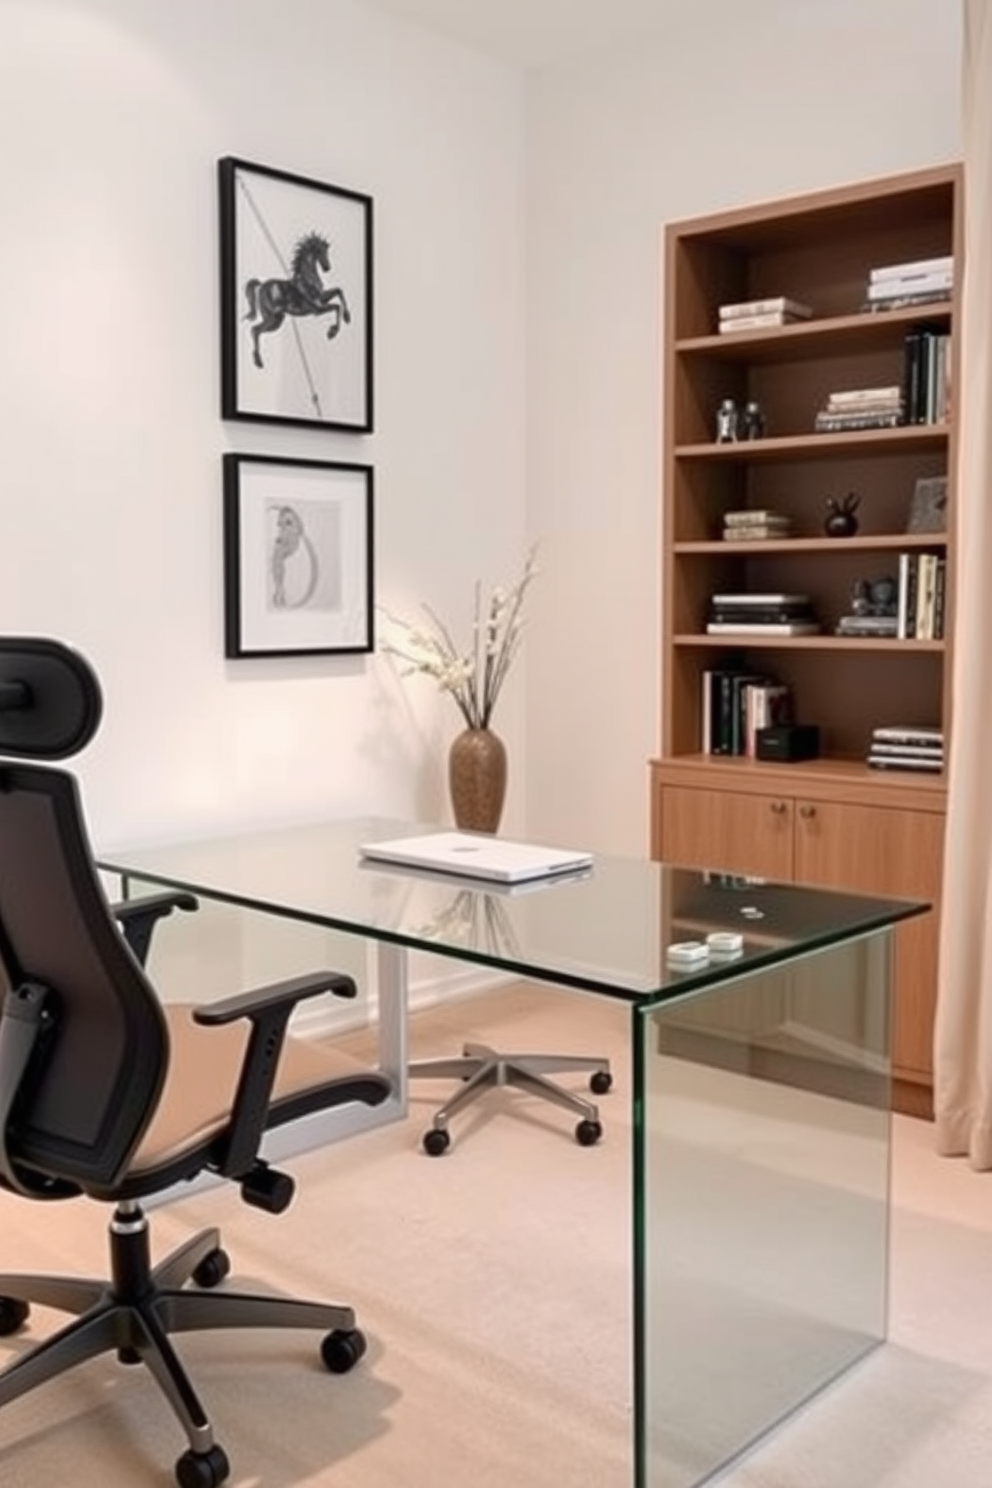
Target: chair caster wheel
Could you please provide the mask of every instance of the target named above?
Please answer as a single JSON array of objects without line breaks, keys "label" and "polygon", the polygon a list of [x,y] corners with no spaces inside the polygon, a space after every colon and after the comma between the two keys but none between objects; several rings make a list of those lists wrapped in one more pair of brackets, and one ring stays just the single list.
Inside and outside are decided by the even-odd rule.
[{"label": "chair caster wheel", "polygon": [[575,1137],[580,1146],[590,1146],[596,1144],[602,1136],[603,1129],[600,1122],[584,1119],[578,1123],[575,1129]]},{"label": "chair caster wheel", "polygon": [[359,1329],[331,1331],[321,1342],[321,1357],[326,1368],[331,1372],[337,1374],[347,1373],[357,1364],[367,1351],[367,1341],[365,1336]]},{"label": "chair caster wheel", "polygon": [[176,1462],[175,1475],[179,1488],[218,1488],[230,1475],[230,1465],[224,1450],[217,1445],[204,1453],[196,1453],[191,1449],[184,1453]]},{"label": "chair caster wheel", "polygon": [[217,1248],[206,1256],[193,1271],[191,1278],[196,1285],[205,1289],[210,1289],[220,1284],[230,1274],[231,1264],[228,1254],[221,1248]]},{"label": "chair caster wheel", "polygon": [[427,1154],[435,1157],[443,1155],[448,1149],[451,1143],[450,1133],[445,1129],[432,1128],[426,1132],[422,1140],[423,1149]]},{"label": "chair caster wheel", "polygon": [[30,1308],[28,1303],[20,1299],[5,1297],[0,1297],[0,1336],[5,1336],[15,1333],[25,1322],[29,1316]]},{"label": "chair caster wheel", "polygon": [[607,1093],[611,1090],[613,1082],[612,1076],[609,1071],[597,1071],[590,1077],[589,1087],[592,1092],[597,1095],[603,1095]]}]

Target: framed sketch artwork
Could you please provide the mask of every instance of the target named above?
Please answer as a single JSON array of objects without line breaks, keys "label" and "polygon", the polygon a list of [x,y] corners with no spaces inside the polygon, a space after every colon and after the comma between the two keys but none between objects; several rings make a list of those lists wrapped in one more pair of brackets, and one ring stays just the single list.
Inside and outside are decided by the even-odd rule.
[{"label": "framed sketch artwork", "polygon": [[372,199],[366,195],[227,156],[219,162],[222,417],[365,432],[373,429],[372,310]]},{"label": "framed sketch artwork", "polygon": [[232,454],[224,455],[224,537],[225,655],[229,658],[370,652],[373,648],[373,470],[367,465]]}]

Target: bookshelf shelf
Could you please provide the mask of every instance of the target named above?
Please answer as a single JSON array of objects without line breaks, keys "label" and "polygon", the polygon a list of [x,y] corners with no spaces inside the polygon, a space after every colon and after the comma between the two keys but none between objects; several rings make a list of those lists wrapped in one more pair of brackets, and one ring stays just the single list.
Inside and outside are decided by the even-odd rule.
[{"label": "bookshelf shelf", "polygon": [[729,444],[705,443],[677,445],[673,453],[677,461],[701,461],[751,465],[759,462],[792,460],[797,456],[811,456],[818,459],[848,458],[866,454],[890,455],[901,450],[912,452],[939,450],[947,445],[950,430],[946,424],[903,426],[887,429],[861,430],[838,433],[804,433]]},{"label": "bookshelf shelf", "polygon": [[[665,232],[663,309],[662,708],[660,751],[651,762],[652,850],[658,857],[733,872],[778,876],[875,893],[927,898],[936,908],[897,933],[896,1083],[900,1110],[928,1111],[946,781],[942,771],[874,768],[865,762],[877,727],[919,724],[949,733],[953,623],[956,325],[960,274],[946,297],[874,312],[864,310],[876,269],[938,259],[961,260],[961,168],[951,165],[672,224]],[[821,757],[789,765],[713,752],[712,709],[702,709],[704,678],[721,669],[753,674],[788,689],[794,720],[819,727]],[[936,566],[944,583],[940,640],[832,634],[866,583],[896,578],[908,595],[907,573],[931,574]],[[817,433],[817,413],[877,388],[908,388],[913,345],[941,343],[949,400],[905,405],[909,423]],[[807,595],[822,631],[805,636],[706,633],[712,598],[717,593]],[[721,306],[782,298],[808,305],[811,318],[720,334]],[[907,531],[918,481],[947,479],[946,531]],[[728,398],[739,408],[756,401],[766,421],[764,438],[716,443],[717,411]],[[786,516],[787,531],[746,541],[724,539],[725,516],[746,511]],[[858,496],[856,536],[837,538],[823,532],[828,502]]]},{"label": "bookshelf shelf", "polygon": [[673,555],[685,557],[696,556],[752,556],[798,553],[838,555],[838,549],[842,548],[848,553],[893,552],[917,549],[926,551],[947,548],[947,533],[890,533],[864,535],[843,539],[821,537],[766,539],[730,544],[722,539],[673,543]]},{"label": "bookshelf shelf", "polygon": [[704,647],[716,651],[739,650],[775,650],[808,652],[825,651],[837,651],[851,653],[881,652],[903,656],[944,654],[945,642],[939,641],[843,636],[828,634],[797,636],[756,636],[752,634],[713,634],[678,634],[672,638],[674,646],[686,648]]},{"label": "bookshelf shelf", "polygon": [[866,312],[807,321],[784,326],[686,338],[675,343],[676,354],[686,358],[694,356],[744,362],[790,362],[863,349],[870,350],[891,346],[901,349],[907,327],[922,323],[946,324],[953,312],[949,300],[882,312]]}]

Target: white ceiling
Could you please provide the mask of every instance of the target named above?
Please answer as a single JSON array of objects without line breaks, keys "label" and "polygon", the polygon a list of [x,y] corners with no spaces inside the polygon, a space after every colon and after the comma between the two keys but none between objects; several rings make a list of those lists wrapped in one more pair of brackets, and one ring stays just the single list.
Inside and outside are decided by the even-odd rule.
[{"label": "white ceiling", "polygon": [[525,66],[543,65],[565,56],[596,49],[648,28],[672,0],[363,0],[366,5],[443,34],[485,52]]}]

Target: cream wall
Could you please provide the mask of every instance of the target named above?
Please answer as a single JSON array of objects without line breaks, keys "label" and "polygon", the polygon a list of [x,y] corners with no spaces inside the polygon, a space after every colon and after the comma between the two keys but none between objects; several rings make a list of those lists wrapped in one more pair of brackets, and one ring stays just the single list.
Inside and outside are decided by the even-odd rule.
[{"label": "cream wall", "polygon": [[[0,352],[0,587],[4,629],[64,636],[91,657],[106,687],[105,725],[80,763],[94,835],[106,845],[364,810],[435,816],[446,808],[439,762],[458,715],[426,682],[398,683],[388,663],[358,657],[227,662],[223,660],[220,459],[226,449],[374,463],[377,480],[376,540],[380,598],[400,610],[428,597],[455,620],[468,616],[472,577],[503,578],[524,554],[523,115],[521,72],[343,0],[0,0],[0,284],[3,288]],[[215,160],[228,153],[372,194],[376,213],[376,433],[366,438],[260,425],[223,425],[219,420]],[[521,795],[520,680],[514,679],[503,720],[516,762],[511,812]]]},{"label": "cream wall", "polygon": [[[646,759],[656,750],[658,709],[658,249],[661,224],[672,218],[948,159],[958,154],[959,13],[947,0],[692,0],[660,6],[654,27],[620,48],[527,73],[347,0],[0,0],[0,184],[3,188],[0,491],[3,513],[0,573],[5,628],[65,635],[94,659],[108,694],[105,726],[81,764],[95,836],[107,844],[360,810],[439,816],[447,810],[441,762],[458,715],[422,681],[399,682],[383,659],[223,661],[219,457],[227,450],[371,461],[377,470],[377,567],[381,600],[401,610],[427,597],[456,622],[467,619],[472,580],[510,577],[530,536],[542,542],[525,656],[498,717],[513,760],[506,828],[603,849],[641,852],[647,841]],[[371,193],[376,203],[377,432],[368,438],[220,422],[218,411],[214,160],[227,152]]]},{"label": "cream wall", "polygon": [[660,704],[659,617],[659,231],[665,221],[945,161],[959,156],[960,7],[941,0],[760,0],[742,6],[718,0],[659,5],[656,25],[622,48],[530,74],[527,93],[528,523],[545,541],[546,562],[529,641],[527,684],[527,822],[530,833],[636,854],[647,847],[647,760],[658,748]]}]

